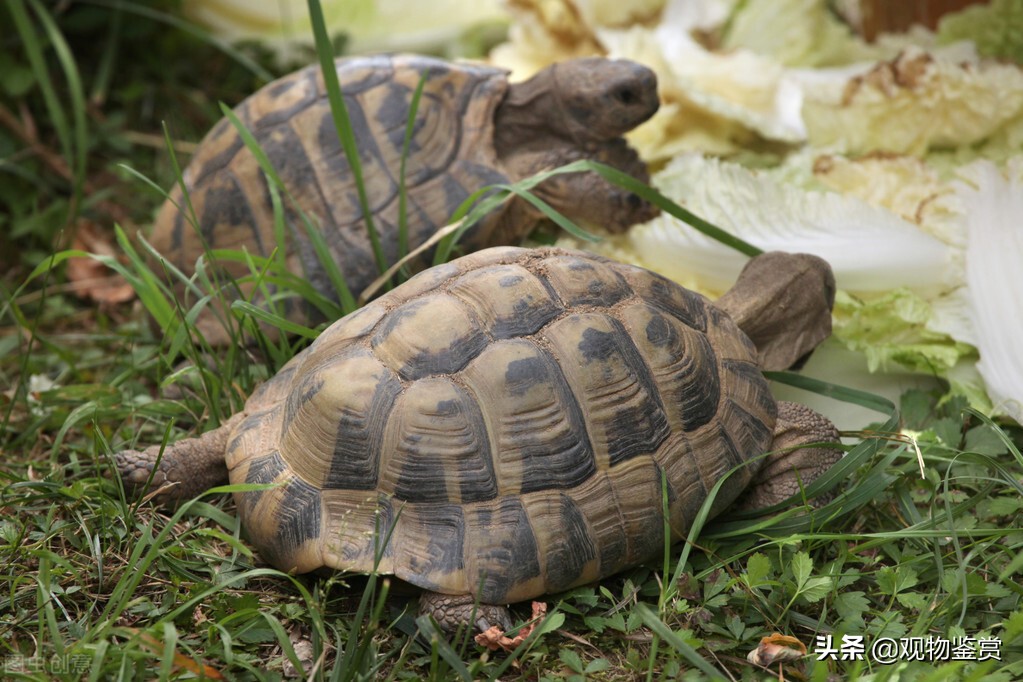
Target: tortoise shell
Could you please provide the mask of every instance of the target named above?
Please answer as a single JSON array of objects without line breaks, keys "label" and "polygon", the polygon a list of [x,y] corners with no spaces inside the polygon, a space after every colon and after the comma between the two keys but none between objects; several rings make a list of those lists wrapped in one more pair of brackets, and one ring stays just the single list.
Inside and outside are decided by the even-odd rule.
[{"label": "tortoise shell", "polygon": [[[752,344],[727,315],[704,298],[646,270],[580,252],[505,247],[488,249],[424,272],[331,327],[252,396],[228,443],[226,459],[232,483],[277,484],[263,491],[237,493],[239,513],[253,543],[278,568],[303,572],[325,566],[360,572],[378,570],[437,593],[472,594],[486,604],[510,603],[592,581],[646,560],[663,548],[662,479],[666,482],[670,527],[677,538],[687,531],[711,487],[725,474],[770,448],[777,406],[759,369]],[[715,502],[717,512],[740,494],[759,466],[751,462],[728,478]]]},{"label": "tortoise shell", "polygon": [[[417,110],[415,128],[406,161],[407,211],[410,243],[419,244],[435,232],[477,187],[509,181],[499,170],[494,146],[483,142],[493,138],[493,112],[508,88],[507,73],[500,69],[415,56],[378,56],[338,60],[337,69],[358,150],[369,206],[380,234],[394,236],[380,240],[389,263],[397,260],[399,212],[399,169],[412,97],[424,74],[428,74]],[[242,102],[234,112],[259,143],[298,207],[320,221],[329,249],[354,290],[367,285],[378,275],[353,175],[337,135],[320,68],[316,64],[272,82]],[[214,249],[238,249],[268,257],[276,245],[273,210],[266,182],[257,162],[228,118],[224,118],[206,135],[183,175],[202,238],[188,222],[180,186],[175,186],[157,217],[151,241],[154,248],[183,270],[190,273],[205,244]],[[308,239],[300,234],[289,254],[289,268],[310,280],[322,293],[332,290]],[[235,279],[250,273],[247,264],[221,263]],[[288,203],[286,216],[291,226],[302,225]]]}]

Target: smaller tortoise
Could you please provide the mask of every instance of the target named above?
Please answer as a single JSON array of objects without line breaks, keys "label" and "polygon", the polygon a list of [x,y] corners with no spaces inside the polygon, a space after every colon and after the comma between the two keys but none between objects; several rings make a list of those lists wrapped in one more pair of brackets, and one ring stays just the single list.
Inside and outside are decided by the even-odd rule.
[{"label": "smaller tortoise", "polygon": [[662,476],[667,484],[670,529],[675,539],[683,538],[711,488],[732,469],[712,508],[716,514],[742,495],[745,507],[765,507],[797,493],[841,456],[834,447],[804,445],[838,440],[831,422],[802,405],[774,400],[760,369],[791,367],[829,334],[835,283],[828,265],[815,256],[768,253],[752,259],[733,288],[716,304],[648,271],[577,251],[498,247],[431,268],[336,323],[252,395],[244,409],[215,431],[167,447],[154,474],[160,447],[118,453],[118,468],[128,487],[140,487],[151,477],[166,501],[191,497],[229,476],[231,483],[275,484],[271,489],[234,495],[244,529],[265,560],[285,571],[306,572],[322,567],[392,574],[426,591],[420,605],[448,629],[466,619],[478,600],[480,629],[509,622],[502,606],[587,583],[639,564],[663,548]]},{"label": "smaller tortoise", "polygon": [[[398,261],[400,167],[412,99],[421,79],[426,75],[406,162],[408,249],[414,249],[428,240],[475,191],[492,184],[513,182],[582,158],[604,162],[646,182],[646,167],[621,136],[652,116],[659,106],[656,77],[650,69],[632,62],[595,58],[575,59],[549,67],[526,82],[511,84],[503,69],[416,56],[376,56],[339,59],[336,66],[357,146],[369,204],[387,264]],[[234,111],[259,143],[298,207],[320,225],[331,255],[340,268],[351,291],[358,296],[379,274],[353,176],[337,135],[319,66],[311,66],[268,84],[240,104]],[[154,248],[180,270],[190,275],[204,248],[245,250],[266,257],[276,246],[273,210],[264,173],[233,125],[225,118],[207,134],[183,175],[199,230],[190,225],[179,185],[174,187],[157,217],[150,241]],[[571,219],[595,221],[615,232],[656,215],[652,205],[589,172],[555,176],[534,189],[534,193]],[[496,209],[459,242],[465,250],[517,243],[536,226],[542,214],[525,200],[515,199]],[[286,249],[287,267],[329,298],[336,294],[298,218],[287,201],[286,217],[291,231]],[[203,314],[197,325],[209,343],[220,346],[231,340],[212,314]],[[227,261],[220,263],[233,280],[251,274],[247,264]],[[311,312],[285,300],[287,317],[304,322]],[[250,296],[253,284],[241,284],[241,295]]]}]

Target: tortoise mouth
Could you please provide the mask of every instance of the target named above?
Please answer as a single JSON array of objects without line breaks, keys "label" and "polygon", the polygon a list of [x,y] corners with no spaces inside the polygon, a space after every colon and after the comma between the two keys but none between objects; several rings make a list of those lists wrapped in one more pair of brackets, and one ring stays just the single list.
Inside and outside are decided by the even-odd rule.
[{"label": "tortoise mouth", "polygon": [[[632,225],[649,220],[659,214],[659,209],[629,190],[607,180],[595,170],[551,177],[536,188],[541,197],[572,220],[579,220],[615,233],[622,232]],[[574,150],[566,162],[581,159],[590,159],[611,167],[645,184],[649,182],[649,175],[646,165],[635,150],[628,146],[623,138]]]},{"label": "tortoise mouth", "polygon": [[616,168],[642,182],[649,183],[650,177],[646,163],[641,159],[637,151],[629,145],[625,138],[618,138],[603,144],[593,156],[594,160]]},{"label": "tortoise mouth", "polygon": [[[634,224],[648,221],[661,213],[659,209],[633,192],[602,179],[608,186],[617,205],[616,209],[606,222],[606,226],[614,231],[622,231]],[[646,164],[635,150],[622,138],[604,146],[603,152],[596,155],[595,160],[615,168],[649,186],[650,175]]]}]

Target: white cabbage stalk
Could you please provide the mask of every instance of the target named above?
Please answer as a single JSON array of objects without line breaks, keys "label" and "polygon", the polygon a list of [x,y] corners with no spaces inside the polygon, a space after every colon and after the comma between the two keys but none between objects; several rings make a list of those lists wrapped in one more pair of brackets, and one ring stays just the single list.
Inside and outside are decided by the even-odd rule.
[{"label": "white cabbage stalk", "polygon": [[1017,157],[1008,169],[1011,179],[1007,179],[992,162],[974,162],[960,173],[969,181],[960,186],[968,241],[966,249],[966,295],[969,305],[969,315],[980,356],[976,366],[985,382],[996,412],[1007,414],[1023,424],[1023,221],[1023,159]]},{"label": "white cabbage stalk", "polygon": [[[661,191],[696,214],[764,250],[796,250],[821,256],[832,264],[839,287],[853,292],[879,292],[904,287],[926,294],[936,294],[951,287],[954,258],[949,246],[889,211],[866,203],[858,198],[825,191],[809,191],[777,181],[767,174],[757,173],[739,165],[689,154],[679,157],[655,177],[655,183]],[[643,263],[674,278],[707,291],[720,292],[731,286],[747,258],[666,214],[647,223],[632,228],[624,240]]]}]

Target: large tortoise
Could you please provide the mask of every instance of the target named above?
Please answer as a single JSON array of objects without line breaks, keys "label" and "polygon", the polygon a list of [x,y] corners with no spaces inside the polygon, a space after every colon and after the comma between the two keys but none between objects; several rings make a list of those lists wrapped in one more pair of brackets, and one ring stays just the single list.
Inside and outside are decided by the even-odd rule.
[{"label": "large tortoise", "polygon": [[[829,334],[834,281],[827,263],[813,256],[770,253],[751,259],[735,286],[716,304],[648,271],[577,251],[497,247],[429,269],[330,327],[250,397],[244,409],[217,429],[168,447],[118,453],[118,468],[129,487],[143,486],[150,477],[165,501],[191,497],[228,476],[233,483],[276,484],[271,489],[234,495],[244,529],[265,560],[285,571],[305,572],[326,566],[349,571],[390,573],[427,591],[422,604],[447,627],[465,618],[474,603],[499,606],[596,580],[648,559],[663,547],[661,478],[666,478],[671,533],[683,537],[712,486],[735,467],[713,504],[715,514],[743,495],[746,506],[763,507],[796,493],[840,457],[834,447],[792,447],[838,440],[828,420],[797,403],[775,402],[760,369],[789,367]],[[483,609],[479,627],[506,622],[502,610]]]},{"label": "large tortoise", "polygon": [[[413,249],[427,240],[473,192],[492,184],[513,182],[582,158],[604,162],[646,181],[646,167],[621,136],[650,117],[659,106],[654,72],[633,62],[594,58],[577,59],[551,66],[526,82],[510,84],[506,70],[418,56],[377,56],[339,59],[336,64],[358,151],[371,211],[388,265],[398,260],[400,167],[412,97],[425,73],[426,79],[406,162],[408,245]],[[258,141],[299,208],[320,225],[332,257],[356,296],[379,275],[352,173],[338,138],[319,67],[314,65],[270,83],[240,104],[234,112]],[[181,271],[190,274],[205,249],[242,249],[266,257],[276,246],[273,208],[264,174],[234,126],[225,117],[207,134],[183,175],[190,203],[184,202],[180,186],[175,186],[157,217],[150,240],[155,249]],[[616,232],[656,215],[652,205],[589,172],[557,176],[537,187],[535,193],[571,219],[595,221]],[[534,228],[542,214],[529,203],[517,198],[493,212],[461,239],[466,250],[516,243]],[[292,232],[285,254],[289,270],[311,282],[322,294],[333,297],[333,288],[290,202],[285,213]],[[213,315],[203,314],[197,325],[208,341],[221,346],[230,338]],[[221,264],[234,280],[251,273],[248,264],[226,261]],[[302,320],[309,312],[292,304],[287,317]],[[241,295],[249,296],[254,285],[242,284]],[[199,230],[187,219],[193,210]]]}]

